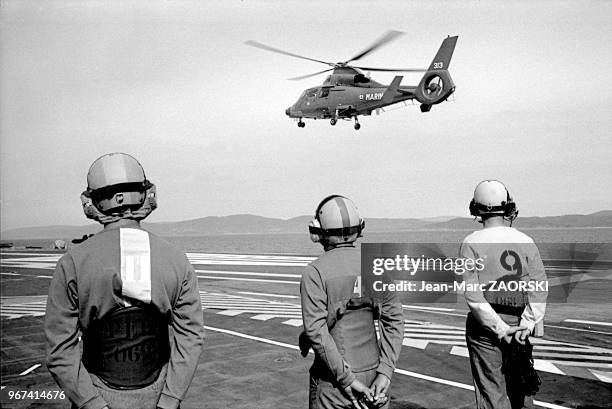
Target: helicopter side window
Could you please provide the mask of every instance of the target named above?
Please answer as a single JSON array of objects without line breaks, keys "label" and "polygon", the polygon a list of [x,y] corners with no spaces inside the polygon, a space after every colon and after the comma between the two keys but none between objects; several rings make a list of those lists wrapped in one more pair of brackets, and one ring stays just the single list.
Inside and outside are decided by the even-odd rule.
[{"label": "helicopter side window", "polygon": [[329,93],[329,88],[325,87],[324,87],[322,88],[321,89],[319,95],[320,98],[323,98],[328,97]]}]

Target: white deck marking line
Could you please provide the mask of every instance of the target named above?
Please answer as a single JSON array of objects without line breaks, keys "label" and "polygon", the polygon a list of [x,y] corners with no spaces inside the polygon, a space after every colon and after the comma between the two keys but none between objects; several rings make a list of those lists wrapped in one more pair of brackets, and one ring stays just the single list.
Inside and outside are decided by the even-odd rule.
[{"label": "white deck marking line", "polygon": [[465,313],[460,313],[441,311],[427,310],[423,309],[413,308],[412,310],[429,313],[435,314],[446,315],[463,317],[465,318],[467,314]]},{"label": "white deck marking line", "polygon": [[308,262],[285,260],[287,261],[279,260],[269,260],[247,259],[198,259],[190,258],[189,260],[192,264],[205,265],[223,264],[234,265],[247,265],[270,266],[282,266],[300,268],[306,266]]},{"label": "white deck marking line", "polygon": [[282,322],[283,324],[292,326],[297,327],[299,327],[303,325],[303,322],[301,318],[292,318],[290,319]]},{"label": "white deck marking line", "polygon": [[[212,327],[204,325],[204,329],[212,331],[219,332],[239,337],[273,345],[279,346],[290,349],[299,350],[298,346],[268,339],[266,338],[262,338],[242,333],[234,331],[221,328]],[[311,349],[308,353],[313,353]]]},{"label": "white deck marking line", "polygon": [[405,326],[415,328],[424,328],[424,327],[428,328],[445,329],[449,329],[465,331],[465,327],[452,326],[441,324],[433,324],[432,322],[426,321],[404,320]]},{"label": "white deck marking line", "polygon": [[584,332],[594,333],[607,335],[612,335],[612,332],[598,331],[585,329],[560,326],[554,325],[544,324],[545,327],[557,328]]},{"label": "white deck marking line", "polygon": [[408,309],[413,309],[437,311],[441,311],[450,312],[455,311],[454,309],[446,308],[432,307],[422,306],[418,306],[406,305],[402,304],[402,307]]},{"label": "white deck marking line", "polygon": [[20,312],[24,313],[28,313],[32,312],[33,313],[38,311],[44,313],[45,311],[45,306],[41,306],[40,308],[26,307],[22,308],[10,306],[4,307],[6,306],[1,306],[2,313],[8,312],[9,313],[16,313]]},{"label": "white deck marking line", "polygon": [[612,372],[607,372],[590,369],[589,371],[600,380],[604,382],[611,383],[612,383]]},{"label": "white deck marking line", "polygon": [[35,269],[50,270],[54,270],[56,265],[56,263],[20,263],[16,262],[14,263],[10,263],[2,262],[0,265],[7,267],[20,268]]},{"label": "white deck marking line", "polygon": [[606,353],[612,353],[612,349],[592,346],[583,344],[572,343],[560,341],[551,340],[540,338],[532,337],[531,341],[533,345],[539,347],[542,345],[550,345],[571,346],[579,348],[577,349],[590,350],[595,352]]},{"label": "white deck marking line", "polygon": [[31,257],[11,258],[5,258],[1,260],[4,261],[8,262],[12,261],[16,261],[39,262],[56,262],[60,259],[62,255],[61,254],[55,255],[48,255],[42,254],[40,255]]},{"label": "white deck marking line", "polygon": [[[591,355],[576,354],[572,354],[571,357],[577,359],[587,360],[606,361],[612,362],[612,357],[607,356]],[[566,354],[562,354],[551,352],[535,352],[534,350],[533,356],[543,357],[558,358],[562,358],[567,356]]]},{"label": "white deck marking line", "polygon": [[[537,362],[536,368],[548,372],[552,371],[540,367],[544,364],[550,364],[551,360],[536,359],[539,357],[547,356],[548,357],[564,357],[566,354],[562,354],[535,352],[534,350],[534,357]],[[572,355],[572,358],[575,358],[600,361],[612,361],[612,357],[603,357],[596,355]],[[457,355],[466,357],[470,355],[468,355],[468,349],[464,347],[454,346],[451,350],[451,355]],[[558,370],[553,373],[559,373],[562,375],[566,375]],[[605,362],[601,362],[599,363],[605,364]]]},{"label": "white deck marking line", "polygon": [[[0,254],[7,256],[43,256],[52,257],[54,256],[48,253],[44,254],[46,253],[22,252],[4,251],[0,251]],[[63,254],[58,254],[56,255],[58,259]]]},{"label": "white deck marking line", "polygon": [[458,335],[452,335],[430,334],[418,334],[410,332],[410,333],[405,335],[406,338],[422,338],[427,340],[434,339],[449,339],[447,340],[454,339],[465,340],[465,336],[464,334]]},{"label": "white deck marking line", "polygon": [[563,366],[581,367],[594,368],[604,368],[609,370],[612,369],[612,363],[608,364],[609,363],[604,363],[582,362],[572,362],[557,360],[547,360],[548,362]]},{"label": "white deck marking line", "polygon": [[228,298],[222,297],[206,296],[205,299],[222,304],[254,306],[280,306],[290,308],[301,309],[300,304],[294,304],[276,300],[258,299],[252,299],[246,298],[241,300],[241,299]]},{"label": "white deck marking line", "polygon": [[407,331],[411,334],[430,334],[433,336],[435,336],[439,334],[458,335],[464,336],[464,332],[459,330],[450,330],[436,329],[430,330],[426,328],[411,328]]},{"label": "white deck marking line", "polygon": [[266,279],[244,278],[229,277],[217,276],[210,276],[198,275],[198,278],[202,278],[216,280],[222,280],[243,281],[264,282],[273,283],[288,284],[292,284],[299,285],[299,281],[288,281],[278,280]]},{"label": "white deck marking line", "polygon": [[229,308],[244,309],[253,309],[251,308],[260,309],[285,310],[301,311],[300,307],[287,305],[277,304],[266,304],[262,305],[261,303],[236,303],[231,301],[227,302],[220,301],[216,301],[212,299],[208,299],[204,301],[205,305],[204,306],[208,308],[212,308],[208,303],[214,302],[214,308],[219,309]]},{"label": "white deck marking line", "polygon": [[[545,327],[557,328],[561,329],[568,330],[593,333],[608,335],[612,335],[612,333],[608,332],[598,331],[586,329],[561,326],[549,324],[544,324]],[[442,311],[438,311],[421,309],[415,306],[413,310],[435,314],[457,316],[463,317],[467,316],[467,312],[463,313],[448,312]]]},{"label": "white deck marking line", "polygon": [[185,254],[189,257],[200,257],[235,258],[243,258],[266,259],[287,259],[292,260],[311,261],[317,258],[316,256],[307,256],[291,255],[255,254],[242,254],[220,253],[199,253],[189,252]]},{"label": "white deck marking line", "polygon": [[612,323],[608,322],[592,321],[581,320],[575,319],[566,319],[562,322],[580,323],[584,324],[599,325],[604,326],[608,326],[612,327]]},{"label": "white deck marking line", "polygon": [[266,308],[274,310],[290,310],[301,311],[300,307],[295,307],[271,304],[265,305],[254,303],[246,303],[222,302],[216,302],[211,299],[207,299],[209,300],[205,300],[205,307],[210,307],[206,304],[214,301],[216,309],[232,308],[241,309],[253,309],[251,308],[260,309],[266,309]]},{"label": "white deck marking line", "polygon": [[262,308],[230,308],[232,309],[222,310],[218,314],[226,313],[230,313],[238,315],[243,313],[260,314],[268,314],[266,315],[275,314],[281,316],[285,316],[292,317],[297,316],[301,317],[301,311],[295,311],[293,315],[290,311],[285,312],[281,310],[269,308],[268,309]]},{"label": "white deck marking line", "polygon": [[307,265],[306,263],[277,262],[268,262],[247,260],[243,261],[222,260],[218,260],[203,262],[196,260],[189,260],[192,265],[223,265],[244,266],[266,266],[289,267],[303,267]]},{"label": "white deck marking line", "polygon": [[19,374],[21,376],[26,375],[32,372],[42,365],[40,363],[32,366]]},{"label": "white deck marking line", "polygon": [[260,272],[242,271],[233,271],[215,270],[211,270],[195,269],[196,273],[209,274],[220,274],[235,275],[258,276],[278,277],[293,278],[299,278],[302,276],[299,274],[295,274],[273,273]]},{"label": "white deck marking line", "polygon": [[276,308],[273,306],[265,307],[267,306],[255,306],[251,307],[247,306],[216,306],[212,307],[208,306],[204,306],[204,308],[209,309],[226,310],[246,312],[259,313],[270,313],[272,312],[290,314],[301,314],[301,309],[288,309],[281,306],[280,308]]},{"label": "white deck marking line", "polygon": [[[296,319],[296,315],[294,315],[288,314],[259,314],[252,316],[251,319],[266,321],[275,318],[285,318]],[[300,314],[297,314],[298,317],[301,316],[301,312]],[[301,321],[300,324],[301,326]]]},{"label": "white deck marking line", "polygon": [[46,293],[45,295],[39,295],[21,296],[0,296],[0,299],[4,299],[20,297],[29,298],[42,297],[46,298],[47,297]]},{"label": "white deck marking line", "polygon": [[397,368],[394,372],[404,375],[421,379],[426,380],[437,383],[448,385],[467,390],[474,391],[474,386],[458,382],[435,377],[418,373]]},{"label": "white deck marking line", "polygon": [[[603,351],[599,350],[595,347],[586,347],[582,348],[572,347],[565,347],[561,346],[547,345],[537,344],[538,347],[534,347],[534,353],[537,353],[537,351],[556,351],[580,353],[581,351],[595,353],[601,353],[610,354],[612,351]],[[536,344],[532,342],[533,345],[536,345]],[[533,337],[532,340],[533,342]]]},{"label": "white deck marking line", "polygon": [[[208,330],[227,334],[251,340],[291,349],[295,350],[299,350],[298,346],[285,343],[264,338],[254,336],[226,329],[207,326],[203,327]],[[436,383],[452,386],[463,389],[473,391],[474,387],[470,385],[422,374],[397,368],[395,372],[399,374],[425,380]],[[536,400],[534,400],[534,404],[543,407],[551,409],[571,409],[566,407]]]},{"label": "white deck marking line", "polygon": [[428,345],[430,341],[417,339],[404,338],[402,342],[402,345],[411,347],[424,350]]},{"label": "white deck marking line", "polygon": [[300,298],[297,296],[292,295],[272,294],[267,293],[249,292],[240,291],[237,293],[242,294],[248,295],[265,296],[269,297],[288,298]]}]

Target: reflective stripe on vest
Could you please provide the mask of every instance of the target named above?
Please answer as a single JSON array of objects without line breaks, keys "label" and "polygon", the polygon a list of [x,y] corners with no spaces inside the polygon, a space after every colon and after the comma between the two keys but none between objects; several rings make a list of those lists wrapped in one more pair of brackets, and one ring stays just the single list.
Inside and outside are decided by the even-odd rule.
[{"label": "reflective stripe on vest", "polygon": [[128,299],[138,300],[148,304],[151,302],[151,253],[150,249],[149,236],[147,232],[139,229],[121,228],[120,233],[121,278],[122,280],[122,294],[124,298],[125,305],[129,307],[132,303]]}]

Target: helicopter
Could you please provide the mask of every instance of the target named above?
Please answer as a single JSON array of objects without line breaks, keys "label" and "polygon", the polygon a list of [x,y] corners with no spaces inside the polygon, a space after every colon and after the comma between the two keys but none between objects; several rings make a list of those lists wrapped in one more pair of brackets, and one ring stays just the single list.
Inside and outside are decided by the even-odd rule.
[{"label": "helicopter", "polygon": [[[322,71],[293,78],[289,80],[301,80],[331,71],[333,71],[325,80],[322,85],[306,89],[295,103],[284,111],[286,115],[297,120],[298,127],[305,128],[304,119],[329,119],[332,126],[340,120],[354,120],[354,129],[359,130],[361,126],[358,119],[360,115],[371,115],[373,111],[379,114],[384,107],[408,100],[417,100],[423,113],[430,111],[431,107],[444,101],[456,90],[448,69],[458,36],[449,36],[444,39],[435,57],[427,69],[404,68],[377,68],[349,65],[351,62],[359,60],[404,33],[392,30],[385,34],[364,50],[346,61],[334,63],[303,56],[276,48],[252,40],[244,42],[246,45],[293,57],[325,64],[331,67]],[[395,76],[390,85],[383,85],[364,75],[363,71],[398,72],[425,72],[418,85],[400,85],[404,76]]]}]

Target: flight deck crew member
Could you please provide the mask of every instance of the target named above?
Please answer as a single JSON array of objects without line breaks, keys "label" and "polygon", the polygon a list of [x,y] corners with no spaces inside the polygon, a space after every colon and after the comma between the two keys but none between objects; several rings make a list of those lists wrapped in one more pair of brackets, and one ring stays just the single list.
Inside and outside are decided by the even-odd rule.
[{"label": "flight deck crew member", "polygon": [[[526,281],[545,282],[546,278],[544,267],[537,247],[531,238],[511,226],[519,212],[509,192],[501,182],[494,180],[486,180],[477,185],[470,206],[470,214],[480,218],[484,228],[467,236],[461,246],[460,257],[475,260],[483,260],[482,271],[473,270],[463,274],[466,285],[465,297],[470,310],[466,323],[466,336],[478,409],[513,409],[533,407],[533,401],[509,374],[510,372],[506,366],[511,343],[516,342],[523,344],[534,334],[535,327],[541,325],[545,311],[546,292],[536,291],[504,291],[498,283],[494,292],[490,286],[483,292],[475,286],[468,290],[470,284],[489,284],[493,281],[507,283],[507,288],[511,288],[510,282]],[[510,227],[505,225],[504,220],[509,221]]]},{"label": "flight deck crew member", "polygon": [[143,169],[136,159],[124,153],[112,153],[100,157],[91,165],[87,177],[88,188],[81,196],[85,216],[104,224],[103,230],[80,245],[70,250],[59,260],[50,285],[44,327],[48,346],[47,366],[60,388],[64,390],[74,408],[98,409],[108,407],[114,409],[177,408],[184,397],[193,377],[203,345],[203,319],[196,275],[185,254],[163,240],[141,228],[140,222],[157,207],[155,186],[147,180]]},{"label": "flight deck crew member", "polygon": [[[300,287],[304,331],[300,337],[300,348],[305,356],[310,346],[314,349],[315,359],[310,371],[310,390],[309,405],[310,409],[387,407],[389,386],[402,345],[404,324],[401,304],[393,293],[380,298],[362,297],[359,282],[361,270],[360,250],[355,247],[355,242],[361,234],[365,224],[353,202],[345,197],[334,195],[326,198],[319,205],[309,227],[312,241],[322,243],[325,253],[306,267],[302,275]],[[379,320],[380,342],[377,341],[375,320]]]}]

